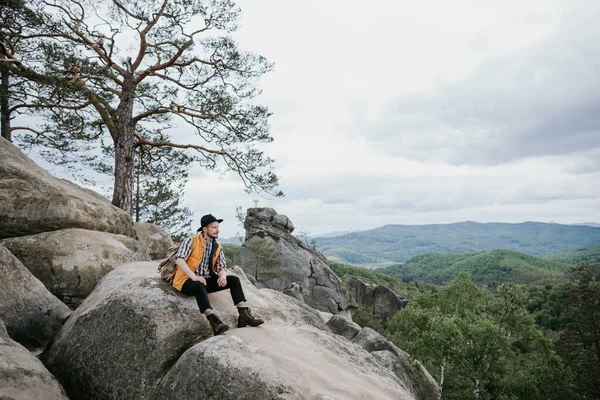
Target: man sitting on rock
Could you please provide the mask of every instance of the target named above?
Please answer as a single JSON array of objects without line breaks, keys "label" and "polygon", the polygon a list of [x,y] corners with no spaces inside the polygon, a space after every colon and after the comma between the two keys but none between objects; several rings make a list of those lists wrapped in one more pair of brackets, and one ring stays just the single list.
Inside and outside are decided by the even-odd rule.
[{"label": "man sitting on rock", "polygon": [[184,240],[179,249],[176,262],[177,268],[173,281],[173,286],[178,290],[187,295],[194,295],[200,310],[207,318],[216,336],[228,330],[229,326],[221,321],[213,311],[207,294],[229,288],[234,304],[239,311],[238,327],[257,326],[263,323],[262,319],[254,317],[246,305],[246,301],[239,278],[233,275],[226,275],[226,263],[222,247],[216,240],[219,233],[219,224],[224,220],[215,218],[211,213],[201,218],[201,226],[198,230],[199,234]]}]

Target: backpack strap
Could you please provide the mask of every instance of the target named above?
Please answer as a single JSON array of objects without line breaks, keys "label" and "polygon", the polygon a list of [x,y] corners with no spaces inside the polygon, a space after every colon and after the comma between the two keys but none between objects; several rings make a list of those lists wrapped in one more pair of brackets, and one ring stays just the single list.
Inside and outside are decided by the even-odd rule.
[{"label": "backpack strap", "polygon": [[213,262],[214,256],[219,245],[216,239],[212,238],[211,240],[212,244],[210,256],[209,261],[210,268],[210,272],[211,276],[216,277],[217,275],[215,271],[215,265]]}]

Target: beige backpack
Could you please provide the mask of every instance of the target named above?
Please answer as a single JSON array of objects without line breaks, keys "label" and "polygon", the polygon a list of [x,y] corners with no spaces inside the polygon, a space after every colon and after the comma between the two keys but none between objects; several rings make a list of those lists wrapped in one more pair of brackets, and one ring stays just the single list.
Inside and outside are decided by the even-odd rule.
[{"label": "beige backpack", "polygon": [[[172,283],[177,269],[176,262],[177,256],[181,243],[176,243],[169,248],[166,253],[166,259],[161,262],[158,267],[158,272],[163,280],[167,282]],[[192,237],[192,241],[191,245],[193,249],[195,245],[195,238]]]}]

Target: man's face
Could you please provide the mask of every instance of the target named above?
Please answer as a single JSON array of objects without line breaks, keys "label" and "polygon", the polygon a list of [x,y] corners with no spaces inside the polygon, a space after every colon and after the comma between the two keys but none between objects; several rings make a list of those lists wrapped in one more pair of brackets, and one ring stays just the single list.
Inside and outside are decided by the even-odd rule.
[{"label": "man's face", "polygon": [[219,223],[215,221],[211,223],[205,227],[206,232],[206,236],[210,237],[211,238],[218,238],[219,230]]}]

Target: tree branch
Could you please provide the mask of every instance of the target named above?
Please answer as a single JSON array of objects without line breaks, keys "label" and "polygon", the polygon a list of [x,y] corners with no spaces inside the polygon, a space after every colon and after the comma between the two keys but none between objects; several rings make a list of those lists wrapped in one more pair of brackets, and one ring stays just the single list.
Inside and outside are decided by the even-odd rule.
[{"label": "tree branch", "polygon": [[[147,42],[146,37],[149,31],[158,23],[159,19],[163,16],[168,0],[164,0],[160,8],[158,13],[154,14],[153,20],[149,22],[146,26],[140,33],[140,48],[136,59],[132,65],[132,71],[135,71],[140,65],[146,53],[147,46]],[[114,3],[119,3],[117,0],[113,0],[116,2]]]}]

